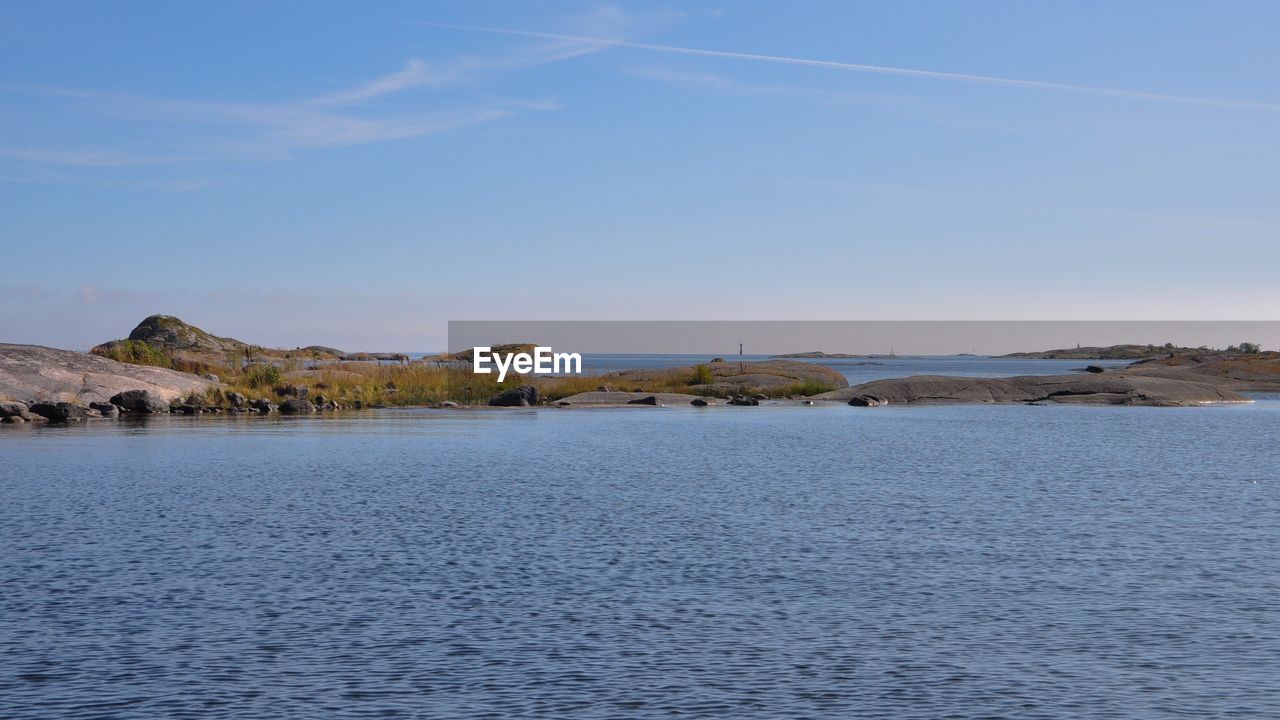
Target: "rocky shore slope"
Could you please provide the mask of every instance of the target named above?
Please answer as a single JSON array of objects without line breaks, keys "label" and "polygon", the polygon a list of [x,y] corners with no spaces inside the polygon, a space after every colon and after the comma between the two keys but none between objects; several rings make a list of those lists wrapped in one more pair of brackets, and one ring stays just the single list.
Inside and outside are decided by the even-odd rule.
[{"label": "rocky shore slope", "polygon": [[85,404],[92,402],[108,402],[111,397],[128,390],[147,390],[167,401],[190,393],[202,393],[216,384],[197,375],[156,367],[121,363],[96,355],[31,345],[0,344],[0,399],[30,402],[41,400],[73,402]]},{"label": "rocky shore slope", "polygon": [[906,378],[878,380],[814,396],[814,401],[839,401],[854,405],[873,406],[892,404],[992,403],[1035,403],[1152,406],[1192,406],[1219,403],[1248,402],[1248,398],[1229,387],[1181,378],[1161,377],[1121,371],[1086,375],[1020,376],[1004,378],[983,378],[936,376],[915,376]]}]

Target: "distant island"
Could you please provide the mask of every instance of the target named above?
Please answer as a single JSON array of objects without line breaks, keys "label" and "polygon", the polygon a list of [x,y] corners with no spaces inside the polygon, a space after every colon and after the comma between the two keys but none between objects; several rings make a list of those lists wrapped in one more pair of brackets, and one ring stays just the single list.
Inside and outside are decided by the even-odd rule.
[{"label": "distant island", "polygon": [[872,356],[865,355],[842,353],[828,353],[821,351],[809,351],[803,352],[775,355],[772,357],[783,359],[852,359],[867,358]]},{"label": "distant island", "polygon": [[1136,360],[1157,357],[1204,354],[1210,350],[1205,347],[1198,348],[1180,347],[1169,343],[1164,345],[1152,345],[1124,344],[1101,347],[1093,346],[1081,346],[1074,348],[1049,350],[1034,352],[1020,352],[997,356],[996,359],[1058,359],[1081,360]]}]

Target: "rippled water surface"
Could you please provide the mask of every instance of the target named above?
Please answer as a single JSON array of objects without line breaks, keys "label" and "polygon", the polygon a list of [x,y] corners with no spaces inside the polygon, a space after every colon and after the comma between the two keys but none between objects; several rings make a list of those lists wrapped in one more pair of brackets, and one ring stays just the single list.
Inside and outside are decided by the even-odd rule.
[{"label": "rippled water surface", "polygon": [[1178,409],[1090,407],[762,408],[465,411],[391,410],[312,418],[165,418],[0,432],[0,716],[7,718],[603,718],[607,717],[1044,718],[1280,718],[1280,403],[1269,400],[1250,406]]}]

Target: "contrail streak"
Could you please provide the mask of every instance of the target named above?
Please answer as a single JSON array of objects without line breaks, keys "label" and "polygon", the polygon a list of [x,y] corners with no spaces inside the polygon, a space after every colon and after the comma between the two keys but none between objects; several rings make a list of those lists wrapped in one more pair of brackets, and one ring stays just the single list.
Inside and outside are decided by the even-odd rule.
[{"label": "contrail streak", "polygon": [[821,68],[842,71],[1010,87],[1024,88],[1211,107],[1267,111],[1273,112],[1280,111],[1280,104],[1176,95],[1025,79],[852,63],[782,56],[696,48],[504,28],[485,27],[418,21],[405,21],[411,24],[440,28],[568,41],[692,56],[730,59]]}]

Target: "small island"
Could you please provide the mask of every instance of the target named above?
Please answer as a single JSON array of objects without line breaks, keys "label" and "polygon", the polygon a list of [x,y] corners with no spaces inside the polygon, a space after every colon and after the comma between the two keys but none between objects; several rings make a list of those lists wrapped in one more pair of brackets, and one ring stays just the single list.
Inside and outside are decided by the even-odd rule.
[{"label": "small island", "polygon": [[841,353],[829,353],[821,351],[810,351],[804,352],[776,355],[772,357],[784,359],[858,359],[872,357],[868,355]]}]

